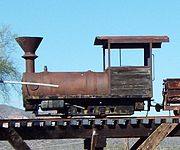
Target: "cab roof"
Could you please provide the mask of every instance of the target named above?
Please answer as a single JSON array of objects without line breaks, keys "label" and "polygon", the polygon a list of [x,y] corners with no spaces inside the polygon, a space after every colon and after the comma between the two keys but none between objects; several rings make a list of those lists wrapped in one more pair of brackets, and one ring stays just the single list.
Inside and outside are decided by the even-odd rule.
[{"label": "cab roof", "polygon": [[169,42],[169,37],[167,36],[98,36],[95,38],[94,45],[102,45],[106,50],[108,47],[108,41],[110,44],[110,48],[113,49],[130,48],[143,48],[147,47],[149,43],[152,43],[152,48],[161,48],[162,41],[163,42]]}]

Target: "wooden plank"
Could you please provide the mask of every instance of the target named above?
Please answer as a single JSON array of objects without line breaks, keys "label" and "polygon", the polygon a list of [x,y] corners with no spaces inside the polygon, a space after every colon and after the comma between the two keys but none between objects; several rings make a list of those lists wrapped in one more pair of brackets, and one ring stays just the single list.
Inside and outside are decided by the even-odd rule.
[{"label": "wooden plank", "polygon": [[135,95],[133,96],[138,95],[145,96],[146,95],[148,97],[152,96],[151,95],[150,90],[144,89],[126,89],[114,88],[110,91],[112,91],[112,94],[121,96],[124,95],[130,95],[132,96]]},{"label": "wooden plank", "polygon": [[116,71],[121,71],[128,72],[126,71],[130,72],[128,71],[133,72],[150,72],[150,67],[138,66],[129,66],[125,67],[111,67],[111,69],[113,72]]},{"label": "wooden plank", "polygon": [[89,150],[95,150],[95,138],[97,134],[96,133],[96,129],[93,129],[92,131],[91,144],[91,149]]},{"label": "wooden plank", "polygon": [[171,132],[178,124],[179,123],[162,123],[147,139],[136,149],[139,150],[151,150],[155,149],[164,138],[168,136],[169,132],[170,134]]},{"label": "wooden plank", "polygon": [[104,147],[106,147],[106,137],[102,136],[101,136],[97,133],[96,129],[93,129],[91,140],[91,146],[90,150],[103,150]]},{"label": "wooden plank", "polygon": [[134,79],[142,79],[147,80],[145,79],[150,79],[150,75],[148,73],[147,75],[145,74],[141,75],[135,74],[130,73],[132,74],[126,74],[128,73],[124,74],[111,74],[112,80],[119,80]]},{"label": "wooden plank", "polygon": [[118,77],[122,77],[118,79],[120,79],[125,78],[123,79],[130,78],[131,80],[132,77],[141,78],[147,78],[148,76],[148,80],[150,78],[150,74],[138,74],[130,73],[126,73],[120,72],[122,73],[115,73],[117,74],[111,73],[111,77],[115,77],[113,78]]},{"label": "wooden plank", "polygon": [[146,137],[143,137],[139,138],[139,140],[129,149],[132,150],[137,150],[137,148],[148,138]]},{"label": "wooden plank", "polygon": [[115,76],[120,76],[126,78],[131,78],[135,76],[136,77],[142,78],[145,77],[149,77],[150,79],[150,73],[138,73],[124,72],[118,72],[120,73],[116,72],[112,72],[111,75],[112,76],[117,77]]},{"label": "wooden plank", "polygon": [[150,69],[149,67],[121,67],[119,68],[113,68],[111,72],[111,94],[114,95],[118,95],[126,97],[127,95],[132,96],[139,95],[143,97],[152,97],[152,91]]},{"label": "wooden plank", "polygon": [[15,150],[30,150],[30,147],[23,141],[22,137],[18,134],[14,128],[11,127],[7,129],[6,134],[7,138],[9,142],[13,147]]},{"label": "wooden plank", "polygon": [[89,150],[91,149],[91,139],[90,138],[86,138],[84,141],[84,149]]},{"label": "wooden plank", "polygon": [[112,84],[112,86],[124,89],[145,89],[149,90],[151,88],[149,86],[140,84],[139,85],[135,84],[124,84],[126,85],[122,84],[114,84],[116,83]]},{"label": "wooden plank", "polygon": [[133,72],[119,71],[112,71],[111,73],[112,77],[113,75],[116,76],[116,75],[123,76],[129,76],[134,75],[139,76],[143,76],[147,75],[146,76],[151,74],[148,72]]},{"label": "wooden plank", "polygon": [[121,78],[117,77],[117,79],[113,78],[112,77],[111,84],[111,85],[115,85],[120,84],[124,85],[127,84],[132,84],[130,85],[135,84],[137,85],[138,84],[146,85],[149,84],[150,85],[151,84],[149,79],[139,78],[140,79],[134,78],[133,77],[128,79],[129,78]]}]

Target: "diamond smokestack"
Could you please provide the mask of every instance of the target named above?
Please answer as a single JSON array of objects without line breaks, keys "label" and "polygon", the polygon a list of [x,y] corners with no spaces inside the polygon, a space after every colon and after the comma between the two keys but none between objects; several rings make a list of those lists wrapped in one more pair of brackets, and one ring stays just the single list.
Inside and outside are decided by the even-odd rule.
[{"label": "diamond smokestack", "polygon": [[17,37],[16,39],[17,43],[18,43],[25,53],[22,57],[26,60],[26,73],[31,73],[35,72],[35,59],[39,56],[35,55],[35,53],[36,51],[43,38],[41,37]]}]

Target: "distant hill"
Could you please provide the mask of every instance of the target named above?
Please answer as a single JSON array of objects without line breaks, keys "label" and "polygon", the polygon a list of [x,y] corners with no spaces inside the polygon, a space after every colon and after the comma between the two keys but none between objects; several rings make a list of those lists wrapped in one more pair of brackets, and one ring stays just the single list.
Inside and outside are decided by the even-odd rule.
[{"label": "distant hill", "polygon": [[32,118],[33,116],[34,115],[30,112],[25,112],[24,110],[13,107],[12,106],[4,105],[1,104],[0,107],[0,118],[5,118],[14,119],[18,118],[17,119],[25,118],[23,119],[28,118]]}]

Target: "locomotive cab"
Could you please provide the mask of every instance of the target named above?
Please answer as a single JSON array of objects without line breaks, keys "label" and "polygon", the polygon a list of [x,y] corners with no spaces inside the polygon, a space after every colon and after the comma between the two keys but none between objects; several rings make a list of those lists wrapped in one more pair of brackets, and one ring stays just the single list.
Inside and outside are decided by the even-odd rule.
[{"label": "locomotive cab", "polygon": [[[144,110],[144,102],[147,101],[147,109],[149,112],[151,104],[151,100],[153,96],[152,72],[152,49],[155,48],[161,48],[162,41],[163,42],[168,42],[169,38],[166,36],[102,36],[100,37],[96,37],[94,44],[95,45],[101,45],[103,49],[103,70],[108,72],[108,77],[109,83],[108,87],[109,89],[108,91],[112,98],[117,98],[118,101],[125,101],[128,106],[133,105],[133,110]],[[112,66],[111,63],[111,51],[114,50],[142,50],[144,53],[144,65],[140,66]],[[106,69],[105,65],[106,63],[106,58],[105,53],[106,55],[106,50],[108,51],[107,56],[108,59],[107,62],[108,65]]]},{"label": "locomotive cab", "polygon": [[[151,100],[153,95],[152,82],[152,48],[161,48],[162,42],[168,42],[168,37],[164,36],[101,36],[95,38],[94,45],[101,45],[103,49],[103,72],[93,72],[89,71],[85,72],[50,72],[46,69],[42,72],[35,72],[35,61],[36,57],[35,52],[40,43],[43,38],[37,37],[22,37],[16,38],[16,40],[25,52],[24,58],[26,62],[26,71],[23,75],[23,82],[30,82],[43,83],[35,86],[29,85],[23,85],[22,90],[24,101],[24,106],[27,111],[36,111],[40,108],[45,111],[48,110],[55,110],[62,115],[68,116],[85,115],[130,115],[137,111],[145,110],[144,105],[146,100],[148,104],[146,110],[150,110]],[[111,49],[141,49],[144,53],[144,66],[121,66],[115,67],[111,65]],[[105,52],[108,49],[108,66],[105,68],[106,59]],[[43,84],[58,85],[58,87],[46,86],[42,86]]]}]

